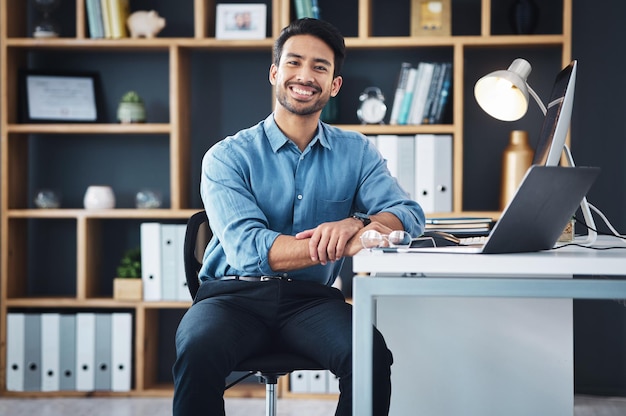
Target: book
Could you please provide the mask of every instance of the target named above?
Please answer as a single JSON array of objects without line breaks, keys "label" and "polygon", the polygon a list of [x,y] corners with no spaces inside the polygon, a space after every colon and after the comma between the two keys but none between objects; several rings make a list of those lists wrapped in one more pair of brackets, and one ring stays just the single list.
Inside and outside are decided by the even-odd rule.
[{"label": "book", "polygon": [[409,72],[412,66],[409,62],[403,62],[400,69],[396,86],[389,124],[398,124],[398,117],[402,103],[406,90]]},{"label": "book", "polygon": [[433,123],[438,124],[442,123],[450,93],[452,77],[452,64],[448,62],[449,63],[444,63],[444,72],[442,86],[439,92],[438,101],[437,99],[436,105],[433,106],[434,113],[433,118]]},{"label": "book", "polygon": [[85,0],[88,23],[89,33],[91,38],[104,38],[104,30],[102,17],[101,0]]},{"label": "book", "polygon": [[426,100],[434,69],[434,64],[429,62],[419,62],[418,69],[419,73],[416,83],[411,112],[409,116],[408,124],[421,124]]},{"label": "book", "polygon": [[130,9],[129,0],[108,0],[109,5],[109,9],[111,32],[111,37],[115,39],[128,37],[128,33],[126,23],[126,21],[130,13]]},{"label": "book", "polygon": [[294,0],[296,15],[297,19],[308,17],[315,17],[314,14],[312,0]]},{"label": "book", "polygon": [[443,65],[439,63],[435,63],[435,64],[431,81],[426,99],[422,116],[421,124],[431,124],[431,110],[438,94],[443,81],[442,74]]},{"label": "book", "polygon": [[402,125],[406,125],[408,122],[409,116],[413,102],[413,98],[418,72],[416,68],[410,68],[409,71],[406,84],[406,89],[401,103],[399,112],[398,117],[397,124]]},{"label": "book", "polygon": [[111,14],[111,10],[109,6],[109,0],[100,0],[101,6],[102,15],[102,19],[104,31],[104,38],[110,38],[112,37]]},{"label": "book", "polygon": [[431,231],[441,231],[450,233],[456,235],[462,235],[466,236],[475,235],[485,235],[489,233],[495,223],[494,219],[490,217],[450,217],[448,218],[426,218],[425,229]]}]

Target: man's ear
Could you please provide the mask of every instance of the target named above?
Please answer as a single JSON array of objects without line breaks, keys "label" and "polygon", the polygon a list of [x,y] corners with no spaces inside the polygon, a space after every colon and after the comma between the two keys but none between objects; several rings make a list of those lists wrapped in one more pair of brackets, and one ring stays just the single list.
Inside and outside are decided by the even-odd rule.
[{"label": "man's ear", "polygon": [[338,93],[342,85],[343,80],[341,76],[338,76],[333,79],[332,84],[331,93],[331,97],[335,97]]},{"label": "man's ear", "polygon": [[272,86],[276,84],[276,78],[277,70],[278,70],[275,64],[273,64],[270,66],[269,73],[269,80]]}]

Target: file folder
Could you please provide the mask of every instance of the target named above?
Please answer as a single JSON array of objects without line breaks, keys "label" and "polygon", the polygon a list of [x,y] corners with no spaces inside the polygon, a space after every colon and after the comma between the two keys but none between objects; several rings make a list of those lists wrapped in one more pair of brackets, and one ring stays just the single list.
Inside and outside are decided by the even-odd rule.
[{"label": "file folder", "polygon": [[191,299],[189,289],[187,284],[186,279],[184,264],[184,260],[183,249],[186,231],[186,224],[178,224],[177,227],[178,240],[179,246],[176,253],[177,255],[176,280],[176,285],[177,295],[176,299],[180,301],[188,301]]},{"label": "file folder", "polygon": [[81,391],[94,391],[95,382],[95,374],[94,370],[95,356],[95,313],[78,313],[76,316],[76,390]]},{"label": "file folder", "polygon": [[56,313],[43,313],[41,316],[41,391],[59,391],[60,348],[60,314]]},{"label": "file folder", "polygon": [[339,378],[329,371],[328,374],[328,393],[340,393],[339,384]]},{"label": "file folder", "polygon": [[178,296],[177,291],[177,266],[178,252],[183,250],[179,248],[178,240],[177,224],[161,224],[161,300],[176,300]]},{"label": "file folder", "polygon": [[112,326],[113,330],[111,336],[111,391],[129,391],[131,388],[131,373],[132,351],[132,315],[129,313],[112,313]]},{"label": "file folder", "polygon": [[143,295],[145,301],[157,301],[161,300],[161,223],[150,222],[148,223],[142,223],[140,227],[142,279],[143,285]]},{"label": "file folder", "polygon": [[327,393],[328,375],[327,370],[311,370],[309,375],[310,377],[310,382],[309,393]]},{"label": "file folder", "polygon": [[416,186],[415,199],[420,205],[425,213],[446,212],[452,211],[452,135],[416,134],[415,157],[416,173],[415,180]]},{"label": "file folder", "polygon": [[296,393],[308,393],[310,390],[310,370],[295,370],[290,375],[290,384],[291,392]]},{"label": "file folder", "polygon": [[6,387],[8,391],[24,391],[25,336],[25,314],[21,313],[9,313],[7,316],[7,333],[6,378]]},{"label": "file folder", "polygon": [[40,314],[25,314],[25,336],[24,340],[25,362],[24,385],[24,391],[41,391],[41,319]]},{"label": "file folder", "polygon": [[112,337],[111,314],[107,313],[97,313],[95,316],[95,348],[94,389],[107,391],[111,389],[111,341]]},{"label": "file folder", "polygon": [[71,391],[76,390],[76,316],[73,314],[62,314],[60,317],[60,328],[59,332],[60,346],[59,371],[59,390],[66,391]]}]

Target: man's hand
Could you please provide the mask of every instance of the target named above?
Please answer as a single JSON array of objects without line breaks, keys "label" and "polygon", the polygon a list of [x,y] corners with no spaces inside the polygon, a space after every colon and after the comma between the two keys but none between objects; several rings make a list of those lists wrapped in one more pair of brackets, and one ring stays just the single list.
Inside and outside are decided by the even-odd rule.
[{"label": "man's hand", "polygon": [[366,228],[358,219],[349,218],[339,221],[324,223],[313,229],[306,230],[296,234],[295,238],[299,240],[310,238],[309,243],[309,251],[311,260],[315,262],[319,261],[323,265],[330,261],[336,261],[345,256],[352,256],[362,249],[362,246],[359,238],[362,233],[367,230],[373,229],[378,231],[382,234],[387,234],[393,230],[377,221],[372,221]]}]

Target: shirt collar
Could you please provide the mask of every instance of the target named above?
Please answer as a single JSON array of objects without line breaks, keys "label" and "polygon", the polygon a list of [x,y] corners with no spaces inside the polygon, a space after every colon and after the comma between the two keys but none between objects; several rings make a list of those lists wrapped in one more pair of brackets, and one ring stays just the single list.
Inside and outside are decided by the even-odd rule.
[{"label": "shirt collar", "polygon": [[[275,153],[287,143],[291,142],[282,132],[275,122],[273,112],[264,120],[264,130],[272,149]],[[332,149],[327,137],[325,125],[320,121],[318,121],[318,126],[317,133],[307,148],[312,148],[317,143],[326,148]]]}]

